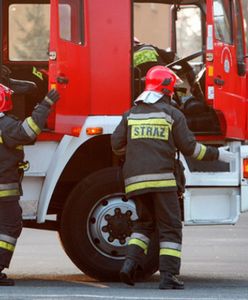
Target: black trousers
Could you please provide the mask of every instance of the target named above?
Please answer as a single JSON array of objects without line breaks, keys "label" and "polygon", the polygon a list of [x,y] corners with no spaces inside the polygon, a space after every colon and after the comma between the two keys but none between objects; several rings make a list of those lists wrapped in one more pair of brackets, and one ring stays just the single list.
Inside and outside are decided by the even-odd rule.
[{"label": "black trousers", "polygon": [[[180,247],[182,243],[182,231],[181,212],[177,192],[157,192],[155,193],[149,193],[132,197],[135,203],[138,217],[138,220],[134,223],[133,232],[143,235],[150,239],[153,232],[158,228],[159,234],[160,249],[159,268],[160,271],[166,271],[175,274],[179,274],[180,268],[180,251],[170,249],[166,252],[166,256],[161,250],[161,245],[171,245],[174,247]],[[127,256],[135,260],[140,264],[141,264],[142,249],[134,245],[129,245]],[[175,253],[179,255],[174,255]]]},{"label": "black trousers", "polygon": [[19,204],[19,196],[13,197],[0,198],[0,270],[9,267],[10,262],[13,255],[14,250],[15,246],[15,240],[20,236],[22,229],[22,210]]}]

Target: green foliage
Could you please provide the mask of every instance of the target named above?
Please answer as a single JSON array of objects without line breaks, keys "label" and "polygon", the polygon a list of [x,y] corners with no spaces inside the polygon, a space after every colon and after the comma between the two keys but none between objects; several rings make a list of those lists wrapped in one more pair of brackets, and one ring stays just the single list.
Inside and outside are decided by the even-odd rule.
[{"label": "green foliage", "polygon": [[18,27],[18,31],[20,32],[17,37],[17,41],[15,44],[14,48],[18,56],[25,60],[47,60],[48,57],[49,30],[49,26],[46,22],[44,6],[40,4],[33,5],[28,5],[24,16],[14,19]]}]

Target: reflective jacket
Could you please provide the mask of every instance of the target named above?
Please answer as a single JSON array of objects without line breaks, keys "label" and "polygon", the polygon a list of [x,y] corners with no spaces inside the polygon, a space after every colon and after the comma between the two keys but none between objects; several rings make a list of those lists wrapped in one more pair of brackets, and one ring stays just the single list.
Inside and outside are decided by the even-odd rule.
[{"label": "reflective jacket", "polygon": [[43,100],[39,105],[37,105],[33,111],[31,116],[27,118],[22,122],[13,117],[0,113],[0,197],[16,196],[20,196],[20,165],[23,161],[24,157],[23,145],[31,143],[34,141],[43,128],[50,110],[48,104]]},{"label": "reflective jacket", "polygon": [[154,191],[170,191],[177,190],[177,186],[174,174],[175,158],[175,153],[177,149],[185,155],[194,157],[199,160],[213,160],[218,159],[219,153],[217,148],[213,147],[208,147],[197,142],[193,134],[188,128],[184,115],[177,109],[169,104],[168,100],[165,96],[154,104],[148,104],[139,102],[123,115],[122,119],[112,135],[111,139],[113,151],[118,155],[127,154],[123,168],[123,172],[125,183],[126,193],[128,197]]},{"label": "reflective jacket", "polygon": [[140,74],[138,74],[142,77],[145,76],[148,70],[152,67],[156,65],[166,65],[170,63],[174,60],[175,56],[176,55],[172,52],[166,51],[152,45],[146,44],[139,44],[134,46],[134,55],[133,60],[134,68],[136,68],[140,70]]}]

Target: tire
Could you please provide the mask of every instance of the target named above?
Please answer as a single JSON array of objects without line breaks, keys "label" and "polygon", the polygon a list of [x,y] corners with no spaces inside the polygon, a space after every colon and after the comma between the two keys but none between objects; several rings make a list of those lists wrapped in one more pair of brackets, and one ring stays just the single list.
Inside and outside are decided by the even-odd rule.
[{"label": "tire", "polygon": [[[132,222],[137,218],[135,206],[132,200],[126,200],[124,196],[124,189],[120,168],[111,167],[96,172],[81,181],[74,189],[69,196],[62,214],[61,220],[60,237],[66,253],[78,268],[87,275],[94,278],[105,281],[115,281],[119,280],[119,271],[124,260],[127,244],[127,239],[130,235]],[[158,268],[158,249],[153,246],[159,243],[152,242],[148,252],[144,271],[138,276],[143,279],[152,275]]]}]

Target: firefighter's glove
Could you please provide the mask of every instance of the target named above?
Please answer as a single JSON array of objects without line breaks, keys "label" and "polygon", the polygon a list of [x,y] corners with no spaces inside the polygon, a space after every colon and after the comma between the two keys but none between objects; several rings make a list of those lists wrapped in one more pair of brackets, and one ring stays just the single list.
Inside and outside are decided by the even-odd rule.
[{"label": "firefighter's glove", "polygon": [[55,103],[57,102],[60,97],[60,96],[56,89],[51,89],[47,94],[44,99],[47,103],[51,106]]},{"label": "firefighter's glove", "polygon": [[218,148],[219,152],[219,156],[218,160],[224,162],[229,163],[235,159],[235,154],[232,152],[228,151],[229,147],[230,146],[226,146],[224,147],[220,147]]}]

